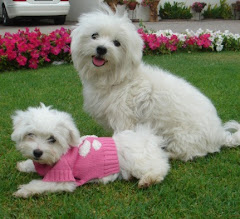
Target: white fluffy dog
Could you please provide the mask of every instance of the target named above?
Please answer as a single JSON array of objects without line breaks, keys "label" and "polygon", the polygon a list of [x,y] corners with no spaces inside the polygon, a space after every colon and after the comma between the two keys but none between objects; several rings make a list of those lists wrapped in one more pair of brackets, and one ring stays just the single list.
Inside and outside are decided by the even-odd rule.
[{"label": "white fluffy dog", "polygon": [[157,135],[162,136],[168,142],[166,149],[172,158],[180,159],[185,161],[190,160],[197,156],[204,156],[208,153],[218,152],[222,146],[227,146],[232,147],[240,144],[240,124],[234,121],[228,122],[223,126],[211,101],[197,89],[184,80],[168,72],[156,67],[150,66],[142,62],[142,56],[143,42],[136,30],[135,27],[127,17],[112,13],[108,10],[105,12],[98,11],[80,16],[79,23],[72,33],[72,41],[71,45],[72,57],[75,67],[78,71],[83,84],[84,106],[86,111],[100,123],[116,132],[128,129],[133,129],[139,124],[149,123],[151,127],[155,131]]},{"label": "white fluffy dog", "polygon": [[[37,108],[30,107],[25,111],[17,111],[12,117],[14,130],[12,134],[12,140],[16,142],[16,148],[21,152],[23,156],[30,159],[17,163],[17,169],[22,172],[37,172],[44,177],[43,180],[34,180],[27,184],[21,185],[17,192],[14,193],[15,196],[26,198],[32,195],[39,194],[46,192],[56,192],[63,191],[70,192],[74,191],[76,187],[88,182],[98,182],[107,183],[113,181],[118,178],[122,178],[128,180],[132,177],[139,179],[139,187],[146,187],[152,184],[161,182],[169,171],[168,155],[160,148],[165,146],[163,139],[152,134],[147,127],[139,127],[137,131],[124,131],[117,134],[111,138],[97,138],[96,136],[85,136],[81,138],[78,130],[71,116],[67,113],[58,111],[42,105]],[[116,147],[111,145],[104,145],[102,139],[107,139],[108,142],[115,142]],[[94,154],[103,153],[104,159]],[[103,174],[101,172],[102,165],[105,171],[109,171]],[[116,152],[116,160],[114,157],[113,148]],[[94,140],[89,143],[90,139]],[[110,170],[113,165],[114,169]]]}]

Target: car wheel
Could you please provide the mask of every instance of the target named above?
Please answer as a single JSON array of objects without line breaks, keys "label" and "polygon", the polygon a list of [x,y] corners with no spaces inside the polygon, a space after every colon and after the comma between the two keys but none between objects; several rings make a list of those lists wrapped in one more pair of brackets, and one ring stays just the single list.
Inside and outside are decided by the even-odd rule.
[{"label": "car wheel", "polygon": [[8,26],[6,25],[10,25],[11,21],[11,19],[9,19],[7,11],[5,7],[3,5],[2,10],[2,19],[3,25]]},{"label": "car wheel", "polygon": [[55,18],[54,17],[54,21],[55,25],[60,25],[64,24],[66,20],[66,16],[59,16]]}]

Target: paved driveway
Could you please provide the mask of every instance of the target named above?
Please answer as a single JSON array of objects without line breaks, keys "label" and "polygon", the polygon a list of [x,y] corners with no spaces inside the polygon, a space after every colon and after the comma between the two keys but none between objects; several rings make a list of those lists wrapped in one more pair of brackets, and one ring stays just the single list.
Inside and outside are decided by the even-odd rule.
[{"label": "paved driveway", "polygon": [[201,28],[204,30],[208,29],[217,31],[218,30],[223,31],[228,30],[233,33],[237,33],[240,34],[240,20],[208,20],[196,21],[170,20],[164,20],[159,22],[153,23],[148,22],[144,24],[150,29],[158,30],[162,29],[162,30],[166,29],[170,29],[174,32],[180,32],[180,33],[186,30],[187,29],[195,31]]},{"label": "paved driveway", "polygon": [[[228,30],[233,33],[239,33],[240,35],[240,20],[211,20],[193,21],[171,20],[161,20],[163,21],[155,22],[145,22],[145,25],[149,28],[156,30],[165,29],[170,29],[174,32],[182,32],[186,30],[187,29],[195,31],[200,28],[204,29],[203,30],[207,29],[214,30],[222,30],[220,31]],[[49,33],[54,30],[60,28],[62,26],[66,28],[73,29],[76,24],[75,22],[68,22],[67,21],[65,25],[53,25],[53,23],[50,19],[49,21],[33,22],[29,23],[23,21],[13,26],[10,26],[6,27],[1,24],[0,25],[0,35],[2,35],[6,32],[8,32],[12,33],[17,32],[18,29],[25,29],[25,27],[29,27],[31,31],[32,30],[36,27],[40,28],[41,32],[45,33]],[[134,23],[137,27],[138,27],[138,23]]]},{"label": "paved driveway", "polygon": [[48,20],[44,21],[36,22],[24,21],[20,21],[15,24],[11,26],[2,26],[4,25],[0,24],[0,35],[4,35],[5,32],[16,33],[19,29],[23,29],[24,30],[27,26],[30,30],[34,30],[36,27],[40,29],[42,33],[46,33],[46,34],[51,32],[54,30],[61,28],[62,26],[68,29],[72,29],[76,22],[67,22],[63,25],[54,25],[53,22],[54,21]]}]

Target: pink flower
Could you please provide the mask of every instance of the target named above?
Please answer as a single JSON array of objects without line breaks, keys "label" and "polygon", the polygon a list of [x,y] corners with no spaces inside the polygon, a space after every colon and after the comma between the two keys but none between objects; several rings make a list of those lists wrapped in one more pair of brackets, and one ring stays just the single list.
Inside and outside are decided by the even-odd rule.
[{"label": "pink flower", "polygon": [[46,55],[44,58],[44,61],[49,62],[51,61]]},{"label": "pink flower", "polygon": [[53,55],[58,55],[61,51],[62,50],[58,47],[54,47],[51,49],[51,53],[55,54]]},{"label": "pink flower", "polygon": [[50,51],[51,50],[51,46],[50,42],[44,40],[42,43],[41,48],[41,50],[46,51]]},{"label": "pink flower", "polygon": [[44,61],[48,62],[52,61],[48,58],[47,52],[43,51],[42,50],[39,54],[44,60]]},{"label": "pink flower", "polygon": [[34,32],[36,32],[38,36],[41,36],[42,33],[41,33],[39,28],[36,27],[34,30]]},{"label": "pink flower", "polygon": [[145,34],[143,29],[141,28],[136,31],[141,35],[141,34]]},{"label": "pink flower", "polygon": [[29,53],[35,49],[35,46],[33,44],[29,43],[26,45],[28,46],[28,50],[27,50]]},{"label": "pink flower", "polygon": [[12,51],[7,51],[7,54],[8,58],[10,61],[16,59],[17,55],[17,53],[18,52],[14,51],[10,50]]},{"label": "pink flower", "polygon": [[6,55],[4,50],[2,49],[0,49],[0,57]]},{"label": "pink flower", "polygon": [[207,48],[211,46],[211,41],[209,39],[211,35],[209,34],[204,34],[199,37],[199,38],[202,42],[202,46],[205,48]]},{"label": "pink flower", "polygon": [[187,39],[186,38],[185,44],[188,45],[194,45],[196,42],[196,37],[191,37]]},{"label": "pink flower", "polygon": [[63,39],[65,39],[65,43],[68,44],[72,43],[71,42],[71,38],[69,34],[65,34],[65,38]]},{"label": "pink flower", "polygon": [[171,50],[169,51],[176,51],[177,50],[177,46],[175,45],[170,45],[167,47]]},{"label": "pink flower", "polygon": [[16,59],[19,65],[21,66],[25,66],[27,62],[27,58],[25,56],[19,55]]},{"label": "pink flower", "polygon": [[63,49],[64,53],[69,53],[70,51],[70,46],[65,46]]},{"label": "pink flower", "polygon": [[175,42],[178,43],[179,41],[178,37],[177,36],[173,34],[170,39],[170,40]]},{"label": "pink flower", "polygon": [[28,44],[27,46],[26,42],[22,42],[24,41],[21,42],[17,45],[18,51],[22,53],[22,52],[26,52],[28,49]]},{"label": "pink flower", "polygon": [[29,67],[33,69],[37,69],[39,61],[35,59],[34,60],[33,58],[29,60]]},{"label": "pink flower", "polygon": [[149,46],[152,50],[156,50],[160,45],[160,40],[157,38],[155,34],[150,34],[147,40],[148,40],[148,44]]},{"label": "pink flower", "polygon": [[65,46],[65,39],[63,38],[58,39],[56,41],[56,45],[61,48],[64,46]]},{"label": "pink flower", "polygon": [[34,59],[38,59],[39,57],[39,52],[36,50],[35,50],[31,52],[31,57]]}]

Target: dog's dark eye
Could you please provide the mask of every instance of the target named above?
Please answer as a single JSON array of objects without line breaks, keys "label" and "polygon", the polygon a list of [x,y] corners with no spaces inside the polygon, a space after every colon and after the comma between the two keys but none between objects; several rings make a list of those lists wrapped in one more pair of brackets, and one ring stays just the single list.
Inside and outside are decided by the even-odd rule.
[{"label": "dog's dark eye", "polygon": [[32,137],[35,135],[33,133],[29,133],[25,136]]},{"label": "dog's dark eye", "polygon": [[113,42],[116,47],[117,47],[121,46],[120,42],[118,40],[114,40]]},{"label": "dog's dark eye", "polygon": [[52,144],[56,142],[56,138],[55,140],[54,136],[50,136],[47,140],[48,142]]},{"label": "dog's dark eye", "polygon": [[92,33],[92,37],[91,35],[92,39],[94,39],[94,40],[98,38],[99,34],[98,33],[94,33],[93,35]]}]

